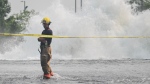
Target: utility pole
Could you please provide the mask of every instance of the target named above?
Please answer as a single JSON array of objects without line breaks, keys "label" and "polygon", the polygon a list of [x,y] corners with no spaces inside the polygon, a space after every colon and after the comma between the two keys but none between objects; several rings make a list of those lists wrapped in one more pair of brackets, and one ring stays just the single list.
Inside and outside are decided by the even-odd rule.
[{"label": "utility pole", "polygon": [[28,7],[27,5],[26,7],[26,2],[24,1],[20,1],[24,3],[24,13],[25,11]]},{"label": "utility pole", "polygon": [[75,14],[76,12],[76,0],[75,1]]},{"label": "utility pole", "polygon": [[[77,1],[75,0],[75,14],[77,11]],[[82,0],[81,0],[80,4],[81,2],[81,11],[82,9]]]},{"label": "utility pole", "polygon": [[82,0],[81,1],[81,11],[82,9]]},{"label": "utility pole", "polygon": [[144,1],[143,0],[139,0],[141,1],[141,7],[140,11],[143,11],[144,7]]}]

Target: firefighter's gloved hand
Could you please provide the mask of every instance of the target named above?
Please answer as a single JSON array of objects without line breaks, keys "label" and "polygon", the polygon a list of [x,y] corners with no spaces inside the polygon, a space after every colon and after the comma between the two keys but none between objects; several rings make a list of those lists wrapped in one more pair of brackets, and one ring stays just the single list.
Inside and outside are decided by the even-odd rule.
[{"label": "firefighter's gloved hand", "polygon": [[39,37],[38,40],[40,42],[45,42],[46,41],[45,38]]}]

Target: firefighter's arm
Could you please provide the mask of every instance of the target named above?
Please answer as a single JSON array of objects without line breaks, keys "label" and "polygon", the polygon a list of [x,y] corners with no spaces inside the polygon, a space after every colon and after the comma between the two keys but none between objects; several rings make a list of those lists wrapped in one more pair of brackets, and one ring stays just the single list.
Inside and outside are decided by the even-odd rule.
[{"label": "firefighter's arm", "polygon": [[38,40],[40,42],[45,42],[46,41],[45,38],[39,37]]}]

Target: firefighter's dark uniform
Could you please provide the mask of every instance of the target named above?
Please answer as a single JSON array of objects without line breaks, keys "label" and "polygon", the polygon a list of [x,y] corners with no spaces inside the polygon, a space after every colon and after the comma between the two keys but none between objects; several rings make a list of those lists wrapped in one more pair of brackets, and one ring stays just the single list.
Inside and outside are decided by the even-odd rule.
[{"label": "firefighter's dark uniform", "polygon": [[[40,57],[42,69],[44,73],[44,74],[48,74],[52,72],[50,65],[50,60],[52,56],[51,55],[51,46],[50,45],[52,41],[52,38],[45,38],[46,41],[45,42],[41,42],[40,46],[41,50],[41,56]],[[51,29],[45,29],[44,31],[43,29],[42,35],[53,35],[53,33]]]}]

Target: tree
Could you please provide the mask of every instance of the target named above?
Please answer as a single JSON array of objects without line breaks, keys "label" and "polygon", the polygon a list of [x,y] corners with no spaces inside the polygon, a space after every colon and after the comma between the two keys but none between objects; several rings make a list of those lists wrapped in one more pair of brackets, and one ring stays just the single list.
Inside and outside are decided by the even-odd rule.
[{"label": "tree", "polygon": [[10,5],[9,5],[7,0],[0,0],[0,31],[3,32],[4,28],[4,17],[6,17],[9,12],[10,14],[11,9]]},{"label": "tree", "polygon": [[[140,12],[150,9],[150,0],[129,0],[128,3],[131,4],[131,8],[134,9],[135,12]],[[137,6],[134,5],[135,3],[136,5]]]},{"label": "tree", "polygon": [[[11,11],[11,7],[9,3],[8,4],[8,0],[0,0],[0,33],[19,33],[25,30],[28,24],[29,24],[28,22],[30,18],[31,17],[36,14],[38,14],[33,10],[30,11],[26,10],[23,12],[16,14],[14,14],[8,17],[8,15]],[[5,53],[6,51],[10,51],[12,48],[13,47],[20,44],[20,43],[24,41],[24,38],[22,37],[6,36],[8,37],[4,36],[0,36],[0,53]]]}]

